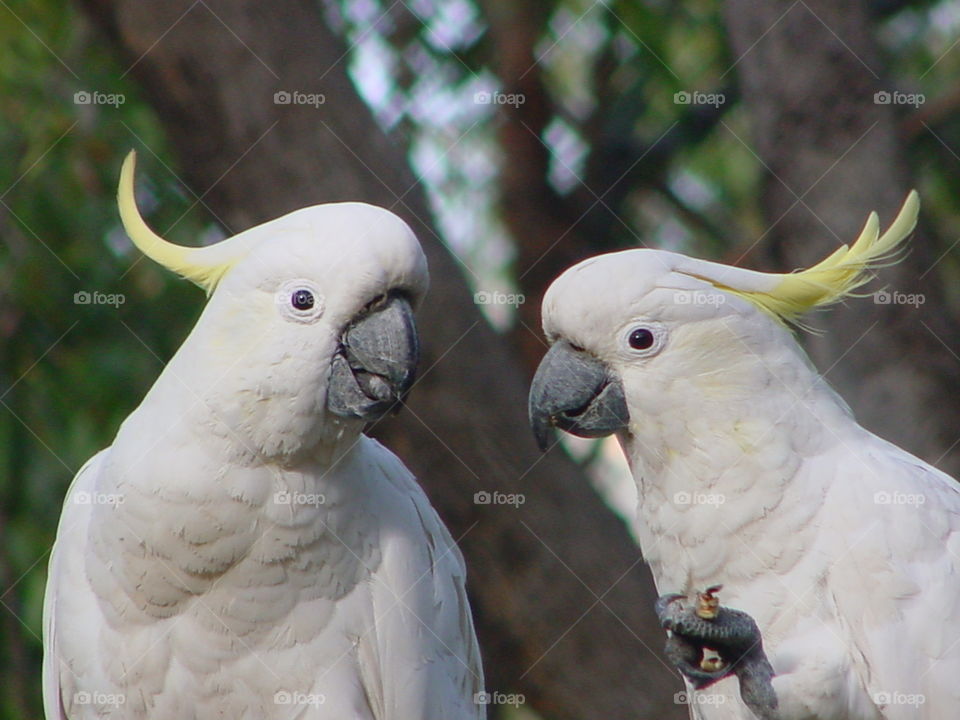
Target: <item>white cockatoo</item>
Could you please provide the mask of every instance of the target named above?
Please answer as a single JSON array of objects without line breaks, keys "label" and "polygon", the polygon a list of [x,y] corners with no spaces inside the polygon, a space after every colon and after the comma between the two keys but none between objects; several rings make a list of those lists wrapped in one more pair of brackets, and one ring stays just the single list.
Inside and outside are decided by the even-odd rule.
[{"label": "white cockatoo", "polygon": [[[952,478],[858,425],[847,406],[812,365],[788,327],[806,311],[841,300],[872,277],[869,269],[890,256],[915,225],[919,202],[912,192],[891,227],[880,236],[877,214],[872,214],[859,238],[810,269],[787,274],[761,273],[647,248],[596,256],[568,269],[550,286],[543,301],[543,327],[551,346],[535,376],[530,393],[531,424],[543,447],[551,425],[587,438],[617,434],[639,492],[636,529],[659,592],[689,597],[721,583],[724,604],[749,614],[759,628],[780,707],[764,717],[859,720],[960,718],[960,490]],[[731,676],[688,696],[693,717],[709,719],[753,717]],[[724,668],[721,662],[702,657],[701,669]]]},{"label": "white cockatoo", "polygon": [[412,312],[427,288],[427,261],[406,223],[385,209],[355,202],[307,207],[202,249],[174,246],[153,233],[138,214],[134,197],[134,158],[131,152],[122,169],[119,198],[122,221],[133,242],[149,257],[205,288],[211,296],[196,325],[137,409],[123,422],[112,445],[85,463],[68,491],[50,564],[45,603],[44,704],[48,720],[107,717],[160,720],[252,719],[423,720],[482,718],[482,670],[465,588],[465,567],[460,553],[412,475],[391,452],[361,433],[365,423],[378,419],[401,399],[413,382],[419,347]]}]

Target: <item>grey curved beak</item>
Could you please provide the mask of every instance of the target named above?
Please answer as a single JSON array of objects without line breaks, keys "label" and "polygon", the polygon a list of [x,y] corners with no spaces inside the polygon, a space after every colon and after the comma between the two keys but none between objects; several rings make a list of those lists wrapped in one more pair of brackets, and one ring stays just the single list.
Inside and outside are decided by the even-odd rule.
[{"label": "grey curved beak", "polygon": [[529,419],[538,445],[543,452],[547,449],[550,427],[554,426],[578,436],[587,438],[604,437],[626,427],[629,421],[629,414],[621,380],[605,364],[585,351],[574,349],[567,341],[558,341],[550,349],[541,361],[532,383],[529,396]]},{"label": "grey curved beak", "polygon": [[358,417],[365,420],[375,420],[399,405],[414,382],[419,356],[419,344],[412,309],[406,298],[397,294],[391,294],[349,324],[341,335],[340,346],[333,359],[326,407],[333,413],[343,417]]}]

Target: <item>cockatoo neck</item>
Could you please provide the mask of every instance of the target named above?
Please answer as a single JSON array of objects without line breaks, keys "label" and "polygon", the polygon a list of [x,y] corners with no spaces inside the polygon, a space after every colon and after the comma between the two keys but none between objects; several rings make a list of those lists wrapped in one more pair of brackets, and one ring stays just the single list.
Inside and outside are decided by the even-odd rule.
[{"label": "cockatoo neck", "polygon": [[[650,563],[661,591],[678,592],[734,581],[738,571],[748,578],[764,570],[765,559],[747,551],[744,544],[763,527],[769,544],[790,543],[790,536],[804,531],[804,522],[819,506],[816,501],[825,491],[811,486],[828,480],[798,472],[806,459],[822,453],[838,443],[849,426],[855,425],[846,406],[809,364],[801,350],[772,357],[750,356],[736,368],[725,368],[723,375],[705,373],[658,379],[665,399],[631,419],[630,431],[618,435],[638,488],[637,526],[645,559]],[[814,501],[793,502],[799,494],[813,497]],[[713,573],[723,567],[723,578]]]},{"label": "cockatoo neck", "polygon": [[[361,420],[338,417],[326,412],[320,379],[311,382],[309,372],[302,373],[295,387],[286,386],[283,377],[248,378],[246,365],[241,362],[227,366],[211,364],[205,352],[197,352],[186,343],[171,360],[142,403],[153,408],[165,406],[161,416],[171,418],[170,428],[156,428],[166,436],[161,442],[175,443],[199,436],[204,437],[210,452],[217,454],[224,462],[246,466],[270,464],[280,467],[297,467],[305,462],[327,466],[333,464],[357,442],[364,425]],[[158,416],[157,410],[151,409],[152,416]]]}]

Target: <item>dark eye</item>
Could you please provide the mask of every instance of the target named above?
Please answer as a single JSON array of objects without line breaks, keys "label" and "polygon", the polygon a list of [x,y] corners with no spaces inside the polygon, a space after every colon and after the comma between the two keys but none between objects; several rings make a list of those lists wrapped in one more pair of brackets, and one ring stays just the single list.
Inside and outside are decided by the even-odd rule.
[{"label": "dark eye", "polygon": [[653,345],[655,340],[654,335],[649,329],[643,328],[635,328],[630,334],[628,340],[630,347],[636,350],[644,350],[648,349]]},{"label": "dark eye", "polygon": [[303,311],[309,310],[314,307],[315,301],[314,296],[309,290],[303,289],[298,289],[291,294],[291,304],[295,309]]},{"label": "dark eye", "polygon": [[367,312],[377,309],[381,305],[387,300],[387,296],[384,294],[379,294],[366,304],[363,310]]}]

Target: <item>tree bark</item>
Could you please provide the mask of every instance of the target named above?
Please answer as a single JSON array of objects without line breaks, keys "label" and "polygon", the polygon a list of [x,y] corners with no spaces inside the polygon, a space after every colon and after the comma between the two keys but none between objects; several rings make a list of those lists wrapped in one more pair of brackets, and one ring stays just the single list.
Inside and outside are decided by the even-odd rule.
[{"label": "tree bark", "polygon": [[[434,229],[423,194],[407,164],[404,151],[382,133],[350,83],[344,66],[348,48],[322,20],[317,3],[306,0],[209,2],[122,0],[81,0],[84,7],[129,62],[168,131],[186,181],[234,233],[294,209],[319,202],[361,200],[389,207],[408,220],[422,241],[430,264],[433,286],[418,318],[424,347],[421,374],[407,410],[383,427],[382,438],[415,472],[464,551],[469,568],[469,583],[490,689],[524,692],[532,705],[550,718],[638,717],[669,718],[687,714],[671,697],[682,684],[659,659],[664,637],[654,623],[652,582],[622,523],[602,503],[575,465],[557,451],[539,457],[525,419],[526,387],[504,340],[485,324],[471,298],[457,261],[449,254]],[[523,506],[476,504],[475,492],[523,493]],[[326,102],[318,106],[273,103],[275,92],[322,94]],[[142,172],[162,172],[143,152]]]},{"label": "tree bark", "polygon": [[[749,110],[756,153],[767,170],[762,185],[762,208],[770,224],[750,261],[780,271],[809,266],[856,237],[870,210],[878,209],[883,228],[890,223],[911,185],[910,172],[897,132],[899,107],[874,103],[875,92],[896,90],[884,79],[868,7],[864,2],[835,3],[830,0],[807,0],[797,3],[757,3],[746,0],[727,0],[726,18],[743,96]],[[804,335],[805,344],[816,364],[846,399],[864,426],[954,475],[960,475],[960,398],[955,391],[958,380],[958,320],[948,308],[935,265],[939,254],[922,222],[902,263],[882,269],[867,291],[887,290],[923,296],[923,304],[879,304],[870,297],[849,300],[845,305],[811,318],[823,335]]]}]

